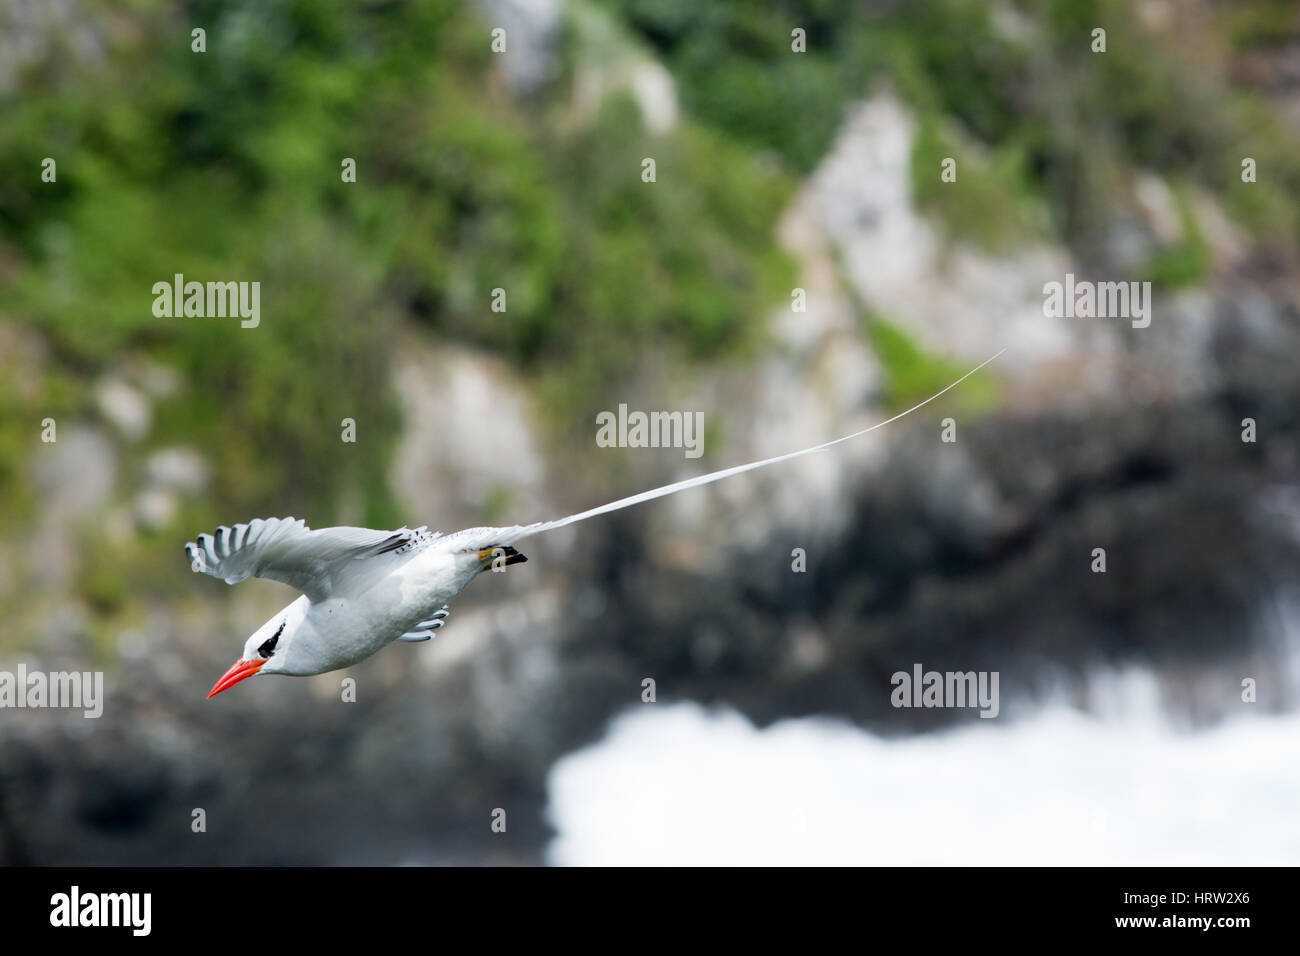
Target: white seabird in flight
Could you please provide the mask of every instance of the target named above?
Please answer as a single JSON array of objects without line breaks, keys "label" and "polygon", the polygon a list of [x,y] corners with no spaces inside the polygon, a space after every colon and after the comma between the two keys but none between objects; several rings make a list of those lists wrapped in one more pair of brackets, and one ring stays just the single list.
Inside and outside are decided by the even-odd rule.
[{"label": "white seabird in flight", "polygon": [[809,448],[679,481],[557,520],[505,527],[478,527],[445,535],[422,528],[389,531],[350,527],[309,529],[304,521],[291,518],[258,519],[201,535],[184,547],[193,569],[233,584],[252,576],[281,581],[303,594],[271,618],[247,640],[240,657],[212,687],[209,698],[244,679],[258,674],[313,675],[348,667],[395,641],[427,641],[445,622],[449,604],[480,572],[527,561],[512,546],[523,538],[821,450],[879,429],[930,403],[998,358],[1005,348],[940,391],[899,414],[858,432]]}]

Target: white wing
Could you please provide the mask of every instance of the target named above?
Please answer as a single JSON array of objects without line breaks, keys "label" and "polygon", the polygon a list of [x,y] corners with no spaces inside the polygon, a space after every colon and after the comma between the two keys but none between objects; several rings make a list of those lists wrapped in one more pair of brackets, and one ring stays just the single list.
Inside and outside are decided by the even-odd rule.
[{"label": "white wing", "polygon": [[895,416],[854,433],[808,448],[690,478],[628,497],[582,512],[556,520],[521,526],[470,529],[444,537],[439,545],[455,550],[485,549],[490,547],[507,546],[532,535],[562,527],[638,504],[718,481],[735,475],[824,450],[874,431],[897,421],[935,400],[990,364],[1005,352],[1004,348],[938,392]]},{"label": "white wing", "polygon": [[233,584],[252,576],[277,580],[299,590],[315,603],[344,587],[360,586],[373,573],[387,572],[391,561],[403,561],[439,537],[425,528],[390,531],[350,527],[335,527],[311,530],[303,520],[271,518],[217,529],[214,534],[201,534],[184,548],[193,569]]}]

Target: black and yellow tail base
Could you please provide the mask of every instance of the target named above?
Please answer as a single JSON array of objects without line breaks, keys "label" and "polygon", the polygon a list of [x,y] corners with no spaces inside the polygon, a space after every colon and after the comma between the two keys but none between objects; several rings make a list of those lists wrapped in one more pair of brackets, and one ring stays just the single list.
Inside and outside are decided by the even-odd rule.
[{"label": "black and yellow tail base", "polygon": [[527,557],[512,547],[507,546],[484,549],[478,552],[478,558],[498,567],[509,566],[527,562]]}]

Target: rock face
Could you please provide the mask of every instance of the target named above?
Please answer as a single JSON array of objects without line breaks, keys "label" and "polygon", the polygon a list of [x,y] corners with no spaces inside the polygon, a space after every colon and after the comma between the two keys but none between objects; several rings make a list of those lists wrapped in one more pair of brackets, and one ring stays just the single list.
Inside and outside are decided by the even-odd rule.
[{"label": "rock face", "polygon": [[30,540],[28,566],[39,567],[46,578],[44,586],[52,591],[67,581],[76,568],[75,542],[70,532],[78,522],[86,520],[104,504],[113,488],[117,466],[117,455],[113,444],[100,429],[69,424],[32,464],[32,486],[44,504],[38,526]]},{"label": "rock face", "polygon": [[521,96],[535,96],[553,78],[556,71],[556,47],[560,26],[562,0],[475,0],[491,29],[504,31],[502,38],[509,56],[503,58],[503,66],[512,89]]},{"label": "rock face", "polygon": [[42,3],[11,2],[0,4],[0,95],[9,94],[16,88],[23,70],[46,59],[51,50],[61,50],[82,62],[95,62],[101,57],[105,42],[101,26],[79,0],[52,0]]},{"label": "rock face", "polygon": [[520,382],[502,362],[461,349],[431,346],[410,334],[396,352],[394,381],[402,408],[403,434],[391,475],[391,484],[410,512],[436,522],[471,516],[486,522],[505,519],[509,514],[543,515],[543,466],[536,445],[536,428]]},{"label": "rock face", "polygon": [[571,2],[566,6],[577,51],[572,93],[572,120],[581,123],[589,122],[605,100],[615,93],[627,93],[636,102],[647,130],[660,136],[676,128],[680,114],[675,83],[663,65],[651,57],[630,37],[625,29],[602,7],[584,2]]}]

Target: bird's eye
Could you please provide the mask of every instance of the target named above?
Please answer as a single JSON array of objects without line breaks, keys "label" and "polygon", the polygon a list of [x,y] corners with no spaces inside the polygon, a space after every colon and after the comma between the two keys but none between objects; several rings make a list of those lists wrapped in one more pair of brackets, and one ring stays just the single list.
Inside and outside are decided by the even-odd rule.
[{"label": "bird's eye", "polygon": [[272,637],[266,640],[258,649],[258,653],[261,658],[265,659],[269,658],[274,651],[279,638],[285,627],[285,622],[282,622],[280,626]]}]

